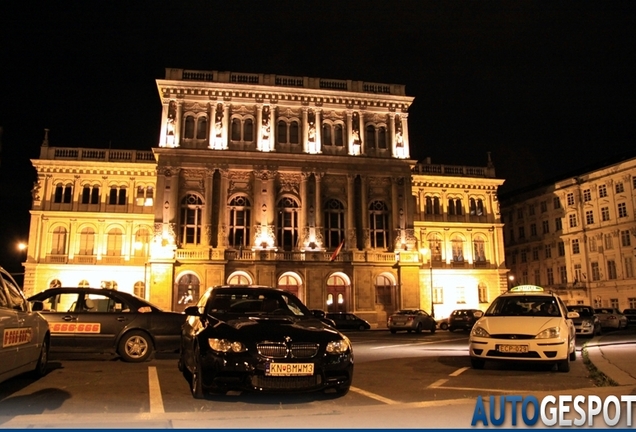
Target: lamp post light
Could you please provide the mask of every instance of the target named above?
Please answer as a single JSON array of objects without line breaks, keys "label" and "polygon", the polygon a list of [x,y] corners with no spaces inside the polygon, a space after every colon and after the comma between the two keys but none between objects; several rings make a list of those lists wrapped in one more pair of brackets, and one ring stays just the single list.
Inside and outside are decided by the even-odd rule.
[{"label": "lamp post light", "polygon": [[509,284],[508,289],[509,287],[509,289],[515,286],[514,285],[515,276],[511,274],[508,276]]},{"label": "lamp post light", "polygon": [[422,258],[422,269],[424,264],[424,256],[429,254],[429,259],[430,281],[430,288],[431,308],[431,315],[434,319],[435,315],[434,308],[434,296],[433,277],[432,254],[432,250],[423,247],[420,251]]}]

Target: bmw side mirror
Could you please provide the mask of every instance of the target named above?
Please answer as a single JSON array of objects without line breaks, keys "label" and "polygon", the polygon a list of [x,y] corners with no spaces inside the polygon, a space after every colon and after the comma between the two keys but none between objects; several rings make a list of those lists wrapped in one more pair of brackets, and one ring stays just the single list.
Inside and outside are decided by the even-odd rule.
[{"label": "bmw side mirror", "polygon": [[31,310],[35,312],[42,311],[44,310],[44,303],[41,301],[35,301],[32,303]]},{"label": "bmw side mirror", "polygon": [[198,306],[190,306],[185,308],[184,313],[189,316],[201,316],[201,314]]},{"label": "bmw side mirror", "polygon": [[483,312],[481,311],[475,311],[473,314],[475,318],[479,319],[480,318],[483,316]]}]

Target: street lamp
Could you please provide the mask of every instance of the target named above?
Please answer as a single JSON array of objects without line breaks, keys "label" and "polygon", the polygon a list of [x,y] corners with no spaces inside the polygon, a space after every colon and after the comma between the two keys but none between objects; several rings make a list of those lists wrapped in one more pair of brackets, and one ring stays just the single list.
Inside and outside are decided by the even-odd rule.
[{"label": "street lamp", "polygon": [[514,285],[515,276],[511,274],[508,276],[509,284],[509,289],[515,286]]},{"label": "street lamp", "polygon": [[422,258],[422,269],[424,264],[424,256],[429,254],[430,283],[430,288],[431,308],[431,315],[434,319],[435,315],[434,308],[434,298],[433,277],[432,254],[432,250],[427,248],[422,248],[420,251]]}]

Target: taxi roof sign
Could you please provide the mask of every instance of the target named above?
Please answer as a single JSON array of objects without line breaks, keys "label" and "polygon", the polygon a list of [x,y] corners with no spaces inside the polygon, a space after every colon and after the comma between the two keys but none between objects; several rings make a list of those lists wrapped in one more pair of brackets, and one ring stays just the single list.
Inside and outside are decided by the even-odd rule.
[{"label": "taxi roof sign", "polygon": [[519,285],[510,289],[510,292],[544,292],[544,290],[542,287],[534,285]]}]

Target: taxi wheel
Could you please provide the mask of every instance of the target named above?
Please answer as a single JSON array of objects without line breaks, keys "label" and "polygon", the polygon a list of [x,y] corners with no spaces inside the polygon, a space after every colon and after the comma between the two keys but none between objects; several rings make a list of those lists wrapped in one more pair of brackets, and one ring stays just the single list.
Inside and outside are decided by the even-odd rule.
[{"label": "taxi wheel", "polygon": [[47,337],[43,341],[37,363],[33,371],[33,375],[37,377],[41,377],[45,375],[48,365],[49,341]]},{"label": "taxi wheel", "polygon": [[147,333],[139,331],[132,331],[127,333],[121,338],[119,346],[119,354],[125,362],[143,362],[149,359],[153,351],[152,341]]},{"label": "taxi wheel", "polygon": [[436,326],[434,325],[433,324],[430,330],[431,334],[434,334],[436,331]]},{"label": "taxi wheel", "polygon": [[483,369],[485,365],[485,361],[481,359],[477,358],[471,357],[471,365],[473,369]]},{"label": "taxi wheel", "polygon": [[574,349],[569,355],[569,360],[571,361],[575,361],[576,359],[576,349]]},{"label": "taxi wheel", "polygon": [[422,332],[422,324],[420,323],[418,323],[415,332],[416,330],[416,334],[417,332],[418,334]]},{"label": "taxi wheel", "polygon": [[440,325],[440,329],[443,330],[448,330],[448,325],[447,323],[443,323]]}]

